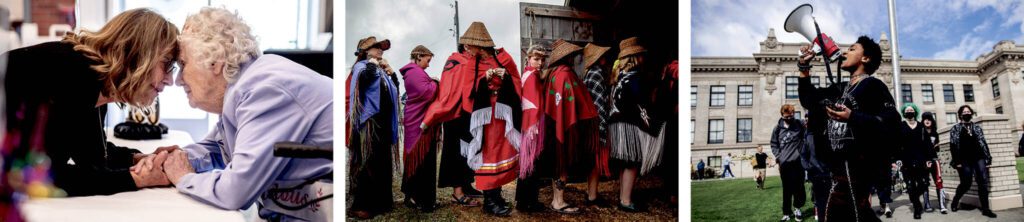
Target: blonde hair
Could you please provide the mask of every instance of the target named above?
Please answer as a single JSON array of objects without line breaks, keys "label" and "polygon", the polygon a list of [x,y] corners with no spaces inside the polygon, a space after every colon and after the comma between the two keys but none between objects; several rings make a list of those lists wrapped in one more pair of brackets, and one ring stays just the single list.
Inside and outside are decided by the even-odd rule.
[{"label": "blonde hair", "polygon": [[251,28],[237,14],[223,8],[203,7],[199,13],[188,16],[186,20],[184,29],[179,39],[182,45],[188,45],[192,54],[197,61],[187,61],[206,65],[211,64],[219,60],[223,61],[222,74],[229,84],[237,81],[240,70],[242,64],[253,60],[261,55],[256,38],[251,32]]},{"label": "blonde hair", "polygon": [[[154,102],[140,97],[153,88],[149,85],[155,77],[149,73],[153,67],[159,66],[161,55],[171,55],[171,63],[177,59],[177,44],[176,39],[179,34],[177,27],[158,14],[148,9],[141,8],[126,11],[116,16],[112,19],[97,32],[83,30],[78,33],[67,33],[62,41],[73,45],[73,49],[96,62],[91,68],[100,74],[99,80],[102,84],[100,95],[135,106],[145,106]],[[164,51],[170,46],[170,52]]]},{"label": "blonde hair", "polygon": [[643,58],[638,54],[627,56],[616,61],[616,64],[611,75],[609,79],[611,85],[617,84],[619,80],[619,76],[620,72],[630,71],[641,68],[643,64]]}]

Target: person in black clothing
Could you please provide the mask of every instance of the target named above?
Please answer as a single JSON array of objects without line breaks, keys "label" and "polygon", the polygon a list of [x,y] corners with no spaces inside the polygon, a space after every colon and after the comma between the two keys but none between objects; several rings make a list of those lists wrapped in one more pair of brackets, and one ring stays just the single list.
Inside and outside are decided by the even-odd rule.
[{"label": "person in black clothing", "polygon": [[805,130],[802,123],[794,117],[794,106],[789,104],[784,104],[780,111],[782,117],[773,131],[771,139],[771,146],[773,154],[776,156],[776,161],[780,167],[780,175],[782,180],[783,194],[783,214],[782,221],[788,221],[791,216],[799,220],[802,216],[799,209],[805,204],[806,198],[806,191],[804,185],[805,174],[800,156],[803,146]]},{"label": "person in black clothing", "polygon": [[[812,182],[811,199],[814,205],[815,220],[819,220],[819,218],[825,218],[825,210],[828,200],[829,193],[832,184],[831,175],[823,160],[825,160],[816,149],[816,135],[808,131],[804,137],[804,145],[800,155],[803,164],[802,164],[807,173],[808,179]],[[804,121],[804,125],[805,129],[809,129],[809,121]],[[811,113],[806,113],[803,119],[810,119]]]},{"label": "person in black clothing", "polygon": [[[54,185],[64,190],[68,196],[106,195],[135,190],[142,187],[170,185],[160,166],[167,156],[165,151],[157,155],[142,154],[138,150],[117,146],[107,141],[103,125],[102,109],[109,103],[123,103],[135,106],[151,105],[164,86],[171,84],[177,52],[176,39],[179,33],[177,27],[158,14],[147,9],[133,9],[117,15],[97,32],[83,31],[66,35],[62,41],[44,43],[10,51],[2,56],[8,58],[4,83],[6,96],[6,127],[8,135],[4,144],[13,145],[15,150],[27,150],[32,146],[42,145],[51,165]],[[129,170],[135,163],[145,162],[144,170],[139,173]],[[42,144],[28,144],[29,138],[34,138],[42,133]],[[5,169],[10,169],[10,162],[4,161]]]},{"label": "person in black clothing", "polygon": [[[947,210],[945,204],[946,196],[943,190],[943,181],[941,175],[941,163],[937,157],[926,163],[928,165],[928,170],[930,177],[934,182],[939,203],[939,209],[942,214],[947,214]],[[926,134],[929,141],[932,145],[932,151],[937,154],[939,151],[939,138],[937,132],[937,122],[935,119],[934,113],[928,112],[924,112],[921,117],[921,122],[925,127]],[[934,211],[930,204],[929,197],[929,193],[926,189],[924,195],[924,207],[926,212],[930,212]]]},{"label": "person in black clothing", "polygon": [[871,212],[869,197],[869,188],[877,179],[877,173],[881,169],[877,163],[890,159],[887,155],[878,155],[879,152],[894,150],[896,145],[888,142],[895,140],[894,136],[899,128],[899,115],[896,111],[894,100],[884,82],[871,76],[881,64],[881,51],[878,44],[866,36],[862,36],[844,52],[845,61],[841,63],[842,70],[852,73],[851,81],[833,84],[827,88],[817,89],[810,81],[810,61],[815,56],[808,45],[801,48],[803,55],[799,60],[800,74],[798,89],[801,105],[810,113],[820,113],[816,116],[812,116],[810,127],[813,132],[827,138],[828,143],[815,144],[818,151],[828,150],[828,153],[818,154],[828,156],[826,163],[830,169],[834,185],[829,198],[825,221],[856,219],[860,221],[879,221],[879,217]]},{"label": "person in black clothing", "polygon": [[755,161],[755,165],[752,167],[755,171],[755,180],[757,184],[758,189],[764,190],[764,180],[766,175],[766,171],[768,155],[763,152],[763,145],[759,145],[757,148],[757,153],[754,154]]},{"label": "person in black clothing", "polygon": [[903,107],[905,121],[901,126],[901,142],[900,159],[903,164],[901,169],[904,175],[904,181],[907,185],[910,200],[913,206],[913,213],[914,219],[920,219],[923,209],[921,201],[921,196],[928,188],[928,168],[932,165],[927,163],[936,158],[936,154],[923,124],[917,121],[918,108],[912,103],[906,103]]},{"label": "person in black clothing", "polygon": [[989,188],[988,184],[989,180],[988,167],[991,163],[992,158],[989,151],[981,126],[974,124],[971,120],[975,112],[969,105],[964,105],[959,108],[957,113],[960,123],[954,125],[950,132],[950,150],[952,159],[951,164],[958,172],[960,176],[960,183],[957,188],[951,203],[951,209],[954,213],[959,210],[960,198],[970,189],[972,177],[977,183],[978,196],[982,214],[991,218],[996,218],[996,214],[991,211],[989,207]]}]

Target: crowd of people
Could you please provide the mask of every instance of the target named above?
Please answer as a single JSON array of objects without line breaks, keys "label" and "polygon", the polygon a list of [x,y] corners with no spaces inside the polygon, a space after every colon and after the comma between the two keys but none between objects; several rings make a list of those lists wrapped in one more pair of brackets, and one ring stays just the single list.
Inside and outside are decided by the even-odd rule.
[{"label": "crowd of people", "polygon": [[[840,64],[841,70],[851,73],[850,81],[833,84],[825,88],[816,87],[809,79],[810,62],[815,55],[808,46],[802,47],[798,65],[801,73],[798,88],[800,104],[807,112],[803,121],[794,118],[794,105],[786,104],[780,108],[781,117],[771,136],[771,149],[782,179],[782,221],[801,220],[800,208],[805,204],[805,179],[811,181],[815,218],[822,218],[826,221],[845,221],[855,217],[858,221],[880,221],[879,215],[892,218],[893,174],[900,173],[912,206],[913,218],[920,219],[923,212],[934,212],[929,200],[928,190],[931,182],[935,183],[941,214],[959,211],[961,199],[976,181],[980,212],[987,217],[996,218],[988,204],[988,168],[992,159],[981,127],[971,121],[976,112],[968,105],[961,106],[957,112],[958,121],[949,131],[949,151],[953,160],[948,164],[958,171],[960,182],[947,210],[940,169],[942,164],[937,155],[939,151],[939,140],[934,113],[923,112],[913,103],[903,104],[899,109],[884,82],[871,75],[879,68],[882,56],[879,45],[873,39],[863,36],[842,53],[844,58]],[[765,167],[767,157],[759,146],[754,169],[760,171]],[[879,211],[872,209],[870,198],[872,194],[878,197]],[[763,172],[755,176],[759,188],[763,187]]]},{"label": "crowd of people", "polygon": [[[488,215],[509,216],[514,208],[502,195],[502,187],[515,181],[515,209],[521,212],[551,211],[563,214],[577,214],[583,210],[565,198],[566,184],[572,182],[571,178],[586,178],[586,206],[606,207],[611,205],[597,192],[602,178],[619,178],[618,209],[625,212],[643,211],[631,197],[639,175],[651,174],[657,166],[674,162],[676,145],[667,135],[676,135],[678,114],[676,93],[677,63],[649,65],[647,51],[637,37],[621,39],[617,50],[589,43],[584,47],[559,39],[548,45],[532,45],[525,53],[527,66],[520,71],[510,53],[495,44],[483,23],[474,21],[459,39],[457,51],[448,56],[439,78],[433,78],[425,71],[435,54],[420,44],[410,54],[410,63],[395,71],[382,54],[392,47],[390,41],[368,37],[358,41],[355,62],[346,81],[347,144],[349,148],[349,177],[352,181],[349,216],[364,220],[393,210],[392,172],[402,168],[401,190],[405,194],[404,205],[429,213],[435,209],[437,188],[453,188],[452,202],[462,207],[479,207]],[[673,197],[676,189],[674,173],[664,173],[665,186]],[[540,189],[549,185],[552,191],[551,203],[543,204],[539,202]],[[399,95],[401,86],[406,94]]]}]

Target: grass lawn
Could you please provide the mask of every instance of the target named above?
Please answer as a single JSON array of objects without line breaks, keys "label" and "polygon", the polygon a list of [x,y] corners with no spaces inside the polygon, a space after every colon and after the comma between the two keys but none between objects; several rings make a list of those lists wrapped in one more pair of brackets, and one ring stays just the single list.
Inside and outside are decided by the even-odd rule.
[{"label": "grass lawn", "polygon": [[[765,190],[757,190],[755,181],[751,178],[746,178],[712,181],[691,182],[691,188],[691,220],[696,221],[776,221],[782,217],[781,205],[782,191],[780,176],[771,176],[766,178]],[[813,205],[810,199],[810,183],[806,183],[808,198],[802,210],[805,221],[813,221]]]},{"label": "grass lawn", "polygon": [[1020,183],[1024,183],[1024,157],[1018,157],[1016,160],[1016,168],[1018,175],[1019,181]]}]

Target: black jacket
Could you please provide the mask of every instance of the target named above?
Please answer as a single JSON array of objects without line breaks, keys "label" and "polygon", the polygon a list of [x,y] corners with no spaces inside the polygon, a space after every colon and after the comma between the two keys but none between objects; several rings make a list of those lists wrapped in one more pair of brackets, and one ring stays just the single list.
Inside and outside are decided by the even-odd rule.
[{"label": "black jacket", "polygon": [[777,124],[772,133],[770,144],[772,151],[775,156],[778,163],[788,163],[796,161],[801,161],[800,156],[804,143],[805,131],[803,127],[802,122],[798,120],[794,120],[794,124],[790,124],[788,128],[784,128],[784,120],[780,119]]},{"label": "black jacket", "polygon": [[906,165],[921,167],[925,166],[925,162],[935,159],[937,155],[933,147],[930,136],[925,131],[923,123],[918,122],[915,128],[910,128],[905,122],[901,124],[901,146],[899,158]]},{"label": "black jacket", "polygon": [[973,127],[969,127],[974,136],[978,139],[970,141],[964,140],[960,137],[962,131],[969,129],[964,123],[957,123],[950,131],[950,150],[952,159],[951,166],[955,166],[968,161],[976,161],[980,159],[965,159],[964,157],[966,152],[973,152],[969,150],[964,150],[964,143],[975,143],[980,150],[980,154],[978,157],[986,161],[986,164],[991,164],[991,157],[983,131],[980,125],[972,123]]},{"label": "black jacket", "polygon": [[[100,75],[89,67],[95,63],[73,49],[71,44],[59,42],[50,42],[9,51],[6,55],[9,59],[5,78],[7,130],[22,132],[21,141],[28,141],[42,129],[42,146],[50,159],[52,173],[55,185],[65,190],[69,196],[101,195],[133,190],[137,189],[128,169],[133,163],[133,155],[139,151],[114,145],[106,141],[106,135],[102,128],[102,117],[100,109],[96,107],[101,87]],[[23,143],[15,148],[24,151],[30,149],[33,144]],[[47,114],[45,118],[34,115],[44,108]],[[44,125],[43,129],[35,128]]]}]

